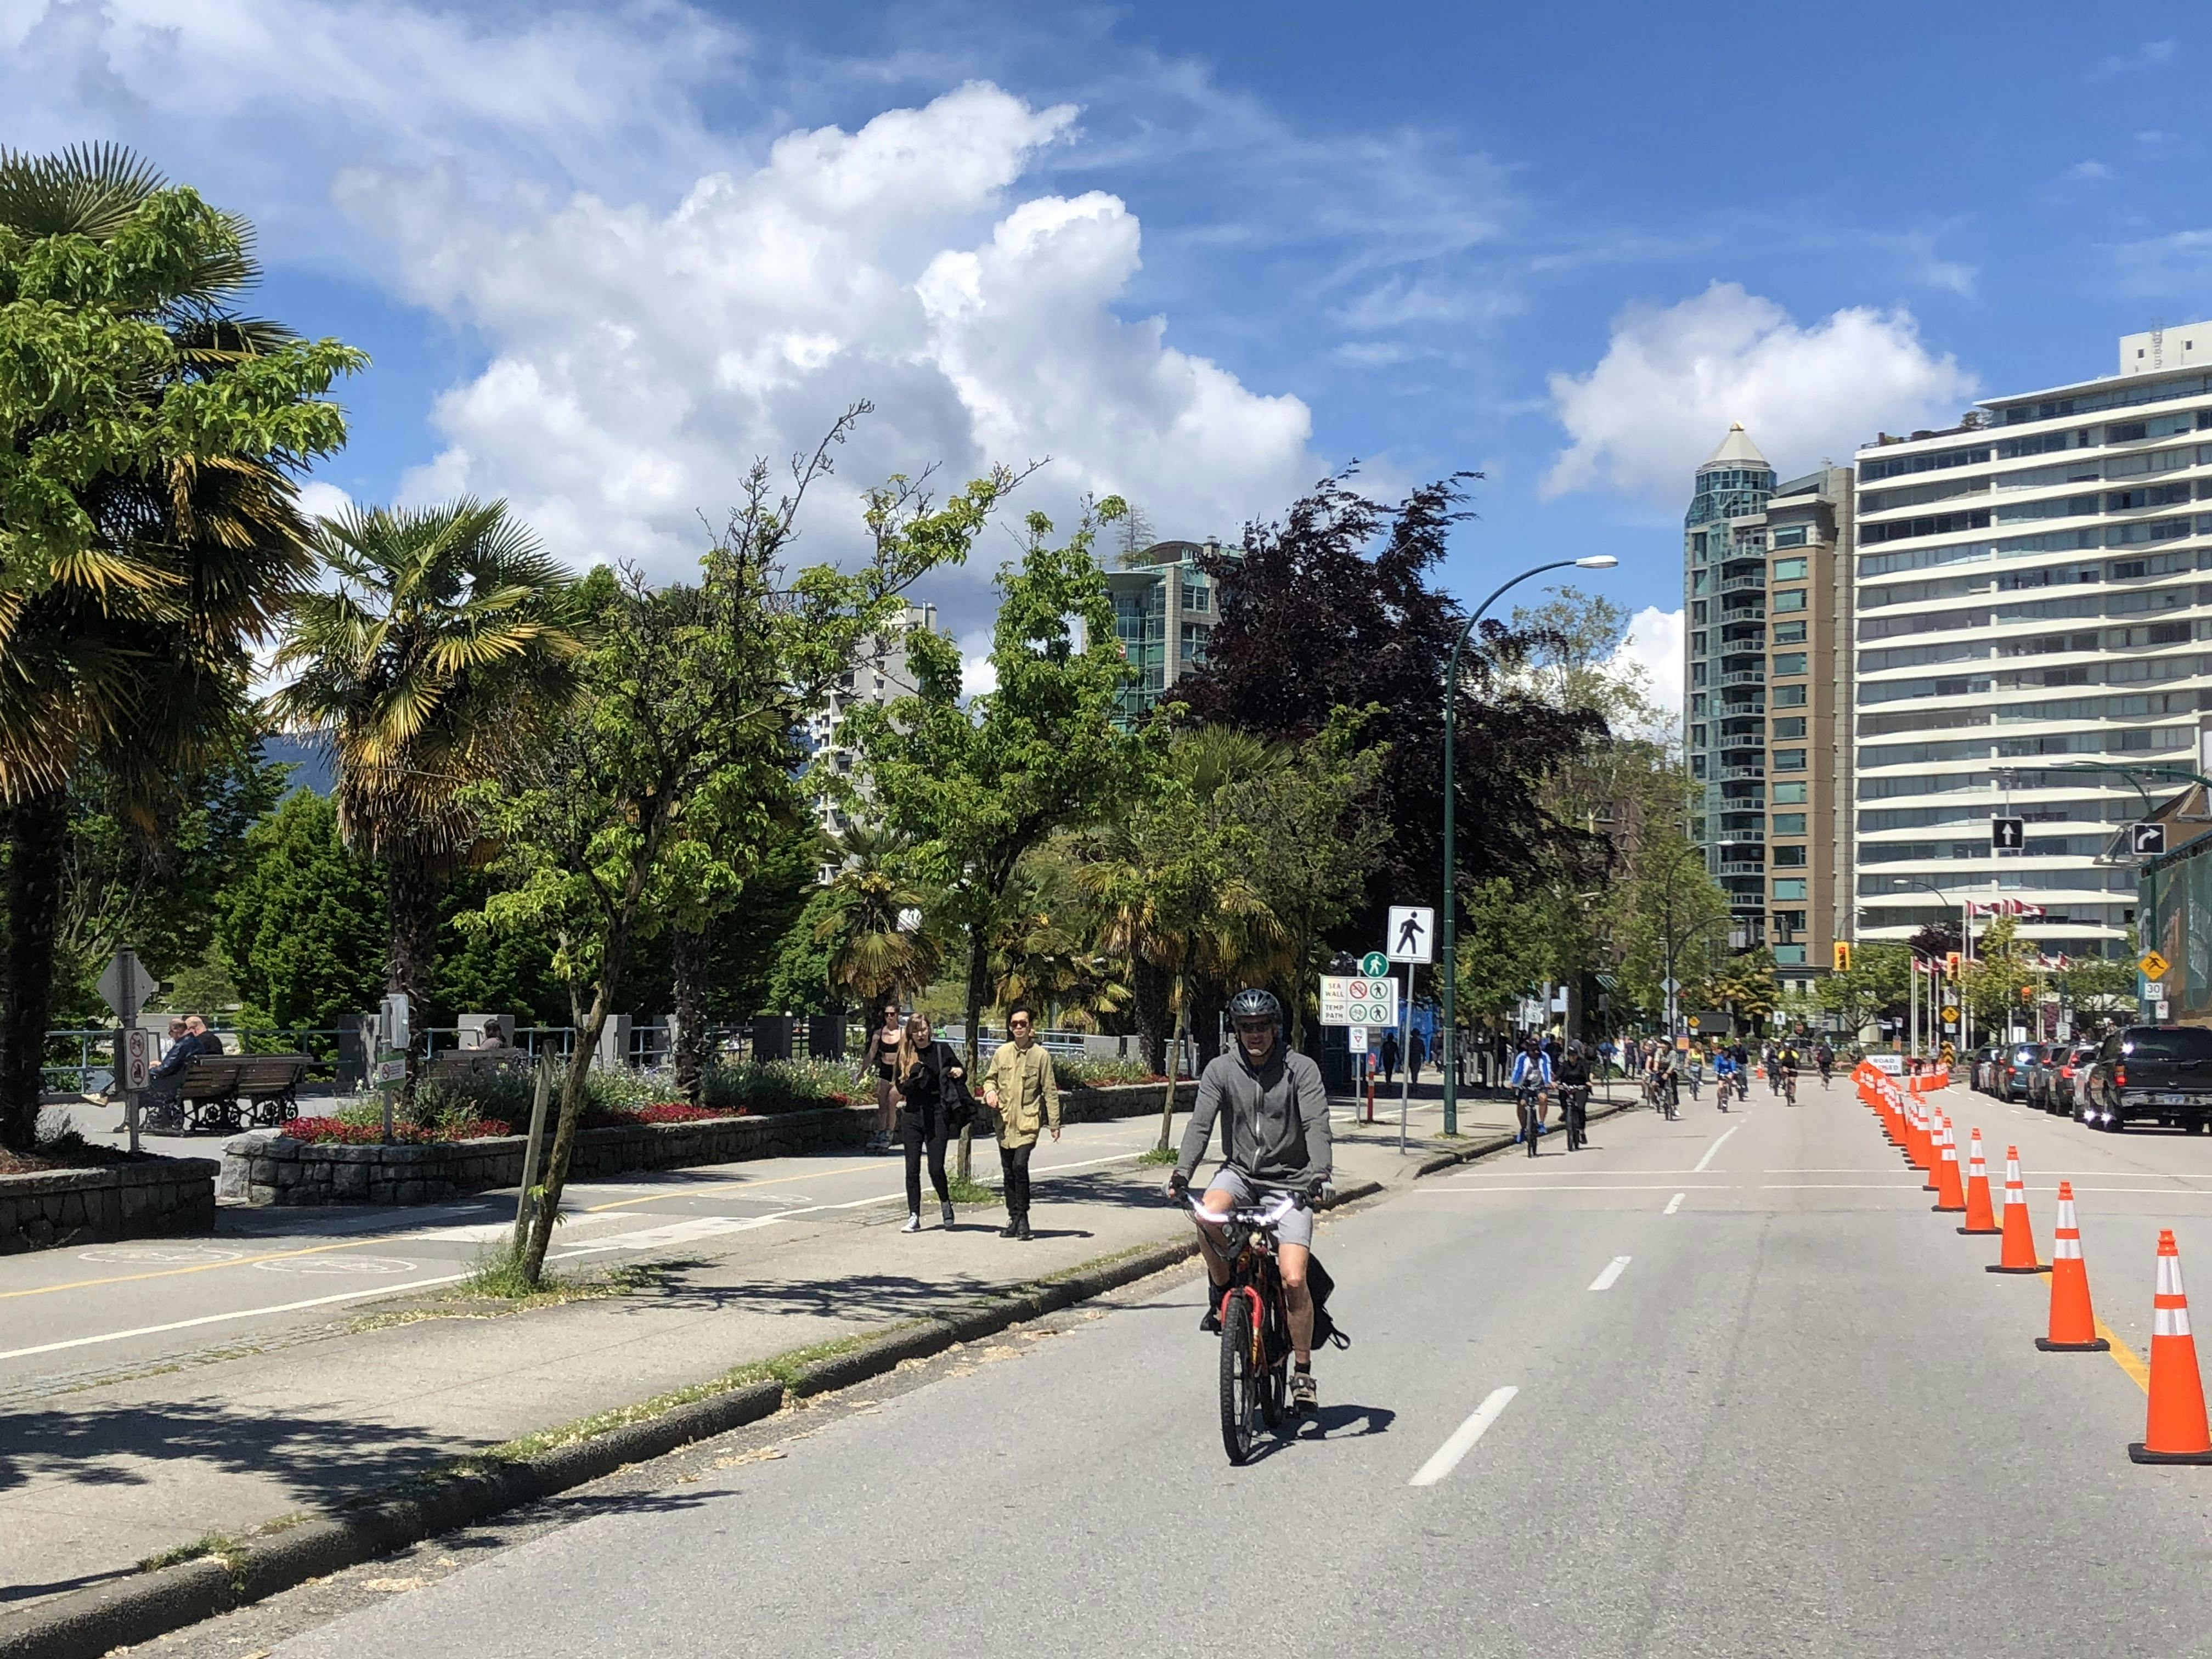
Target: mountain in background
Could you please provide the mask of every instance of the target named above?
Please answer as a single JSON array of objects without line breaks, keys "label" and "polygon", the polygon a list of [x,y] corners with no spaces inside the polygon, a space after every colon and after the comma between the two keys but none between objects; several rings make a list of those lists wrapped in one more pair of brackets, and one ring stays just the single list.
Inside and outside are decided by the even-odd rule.
[{"label": "mountain in background", "polygon": [[291,787],[308,788],[319,795],[328,796],[333,791],[335,781],[333,757],[327,744],[319,740],[272,736],[263,740],[260,750],[263,760],[292,767]]}]

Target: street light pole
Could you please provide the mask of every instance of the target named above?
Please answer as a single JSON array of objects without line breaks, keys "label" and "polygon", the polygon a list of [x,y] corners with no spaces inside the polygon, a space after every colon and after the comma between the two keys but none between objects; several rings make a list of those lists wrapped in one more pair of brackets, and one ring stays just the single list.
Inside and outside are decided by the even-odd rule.
[{"label": "street light pole", "polygon": [[1450,652],[1445,687],[1443,784],[1443,876],[1442,889],[1443,1057],[1443,1133],[1457,1133],[1455,992],[1456,967],[1455,881],[1455,713],[1462,649],[1490,605],[1511,587],[1538,574],[1565,568],[1600,569],[1614,568],[1619,561],[1611,555],[1549,562],[1522,572],[1498,586],[1479,605],[1456,635]]}]

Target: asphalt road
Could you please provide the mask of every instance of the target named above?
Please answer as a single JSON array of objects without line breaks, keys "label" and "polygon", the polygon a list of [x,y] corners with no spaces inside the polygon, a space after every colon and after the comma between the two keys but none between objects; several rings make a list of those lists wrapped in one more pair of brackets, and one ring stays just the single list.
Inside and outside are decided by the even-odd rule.
[{"label": "asphalt road", "polygon": [[[1589,1152],[1501,1158],[1324,1224],[1321,1239],[1356,1346],[1318,1361],[1324,1409],[1300,1436],[1240,1472],[1224,1464],[1214,1413],[1214,1346],[1195,1333],[1197,1285],[1171,1284],[1047,1340],[1004,1342],[927,1384],[817,1419],[778,1450],[700,1461],[681,1486],[613,1496],[513,1547],[454,1553],[443,1577],[372,1581],[373,1603],[280,1642],[281,1656],[602,1656],[1349,1652],[1370,1654],[2172,1656],[2212,1652],[2212,1583],[2204,1572],[2212,1468],[2136,1468],[2124,1452],[2142,1431],[2143,1393],[2118,1358],[2038,1353],[2046,1281],[1984,1274],[1994,1241],[1960,1238],[1841,1086],[1824,1099],[1815,1085],[1796,1109],[1762,1101],[1726,1119],[1699,1104],[1671,1126],[1639,1113],[1599,1125]],[[2154,1231],[2169,1224],[2212,1295],[2212,1158],[2184,1139],[2099,1137],[1954,1092],[1956,1120],[2022,1146],[2046,1255],[2053,1180],[2075,1175],[2099,1313],[2139,1352],[2147,1340]]]}]

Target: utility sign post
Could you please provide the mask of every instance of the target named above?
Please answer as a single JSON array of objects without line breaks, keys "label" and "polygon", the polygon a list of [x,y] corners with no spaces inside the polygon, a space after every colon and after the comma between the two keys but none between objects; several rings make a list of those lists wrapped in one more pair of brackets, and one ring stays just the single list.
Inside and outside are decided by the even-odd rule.
[{"label": "utility sign post", "polygon": [[[141,1150],[139,1097],[150,1078],[150,1068],[143,1064],[145,1034],[130,1029],[155,986],[133,951],[121,950],[115,953],[99,980],[98,992],[118,1020],[114,1039],[112,1087],[123,1093],[130,1151],[135,1155]],[[138,1040],[141,1064],[134,1071],[130,1052],[134,1038]]]},{"label": "utility sign post", "polygon": [[408,996],[403,992],[387,993],[380,1009],[377,1029],[378,1058],[371,1076],[383,1097],[383,1139],[388,1145],[393,1139],[394,1091],[406,1082],[407,1056],[411,1040],[411,1011]]}]

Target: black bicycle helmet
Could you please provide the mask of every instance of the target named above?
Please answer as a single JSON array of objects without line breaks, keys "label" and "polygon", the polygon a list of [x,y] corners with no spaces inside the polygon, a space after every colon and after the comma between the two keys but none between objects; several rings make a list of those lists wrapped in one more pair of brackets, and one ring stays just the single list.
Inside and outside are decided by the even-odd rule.
[{"label": "black bicycle helmet", "polygon": [[1229,1011],[1231,1020],[1264,1018],[1279,1025],[1283,1018],[1279,1002],[1273,994],[1261,988],[1247,988],[1236,994],[1231,1000]]}]

